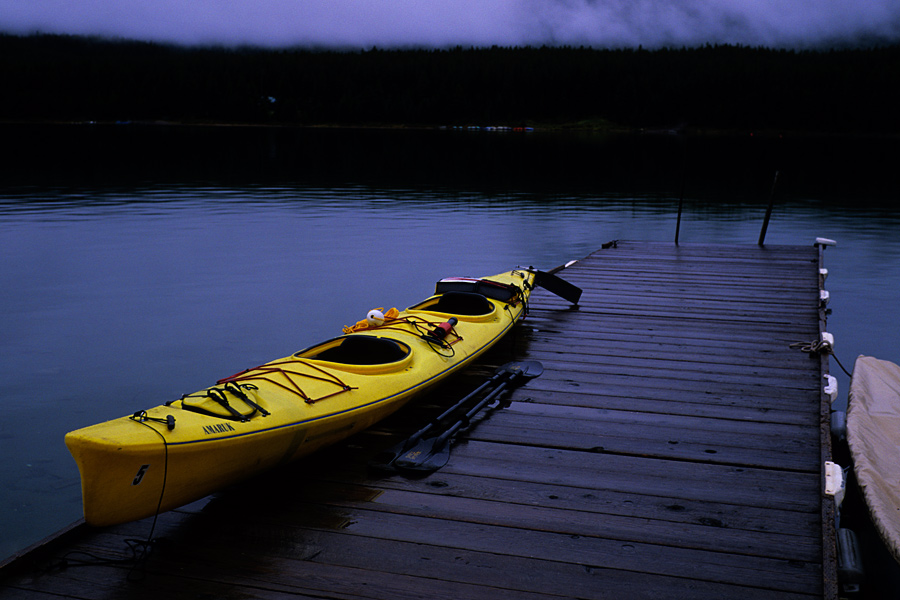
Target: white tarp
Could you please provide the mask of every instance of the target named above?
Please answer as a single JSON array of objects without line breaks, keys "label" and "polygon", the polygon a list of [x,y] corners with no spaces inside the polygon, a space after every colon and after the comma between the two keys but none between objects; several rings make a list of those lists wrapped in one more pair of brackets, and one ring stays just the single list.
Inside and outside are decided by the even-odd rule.
[{"label": "white tarp", "polygon": [[847,417],[848,438],[856,475],[875,525],[893,556],[900,562],[900,365],[866,356],[859,356],[855,364],[850,390]]}]

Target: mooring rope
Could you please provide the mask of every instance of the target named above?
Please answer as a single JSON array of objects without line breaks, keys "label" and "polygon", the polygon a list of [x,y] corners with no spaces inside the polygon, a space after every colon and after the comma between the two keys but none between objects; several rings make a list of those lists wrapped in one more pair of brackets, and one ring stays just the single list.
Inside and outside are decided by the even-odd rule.
[{"label": "mooring rope", "polygon": [[790,349],[798,349],[805,353],[814,354],[826,354],[832,356],[838,365],[846,375],[852,377],[852,375],[844,366],[834,352],[831,342],[824,340],[815,340],[807,342],[801,341],[790,344]]}]

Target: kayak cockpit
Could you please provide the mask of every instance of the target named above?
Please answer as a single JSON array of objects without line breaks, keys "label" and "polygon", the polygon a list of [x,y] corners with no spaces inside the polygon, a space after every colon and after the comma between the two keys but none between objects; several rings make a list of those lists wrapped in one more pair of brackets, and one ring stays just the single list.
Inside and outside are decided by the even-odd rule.
[{"label": "kayak cockpit", "polygon": [[409,346],[393,339],[368,335],[355,334],[333,339],[308,349],[298,352],[294,356],[299,358],[326,362],[349,366],[402,366],[411,355],[411,350]]},{"label": "kayak cockpit", "polygon": [[493,314],[497,307],[487,297],[479,293],[471,292],[460,292],[454,291],[430,298],[417,305],[410,307],[408,311],[425,311],[435,313],[447,314],[462,317],[485,317]]}]

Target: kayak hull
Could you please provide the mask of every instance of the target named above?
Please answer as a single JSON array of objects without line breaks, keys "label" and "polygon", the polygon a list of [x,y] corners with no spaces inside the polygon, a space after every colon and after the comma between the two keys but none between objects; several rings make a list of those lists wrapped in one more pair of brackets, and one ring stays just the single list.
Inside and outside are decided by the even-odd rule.
[{"label": "kayak hull", "polygon": [[[361,321],[345,335],[218,381],[215,386],[151,409],[67,433],[65,441],[79,468],[85,520],[92,525],[106,526],[143,518],[190,503],[253,475],[301,458],[369,427],[469,364],[494,344],[522,318],[535,274],[526,270],[517,270],[481,280],[512,290],[509,299],[475,298],[484,305],[472,314],[444,313],[448,294],[437,294],[414,307],[388,315],[382,323]],[[429,333],[452,317],[455,321],[444,340]],[[346,348],[358,347],[355,353]]]}]

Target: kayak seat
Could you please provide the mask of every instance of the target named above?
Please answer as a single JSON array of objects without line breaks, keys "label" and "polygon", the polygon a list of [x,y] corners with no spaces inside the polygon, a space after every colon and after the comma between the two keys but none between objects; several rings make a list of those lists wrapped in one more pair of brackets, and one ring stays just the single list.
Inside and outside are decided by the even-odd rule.
[{"label": "kayak seat", "polygon": [[434,305],[428,306],[427,310],[451,314],[473,316],[489,314],[494,310],[494,306],[484,295],[473,292],[459,292],[451,291],[443,294]]},{"label": "kayak seat", "polygon": [[317,354],[314,359],[343,364],[358,365],[378,365],[400,361],[408,355],[409,349],[394,340],[363,335],[353,335],[344,338],[339,345],[329,348]]}]

